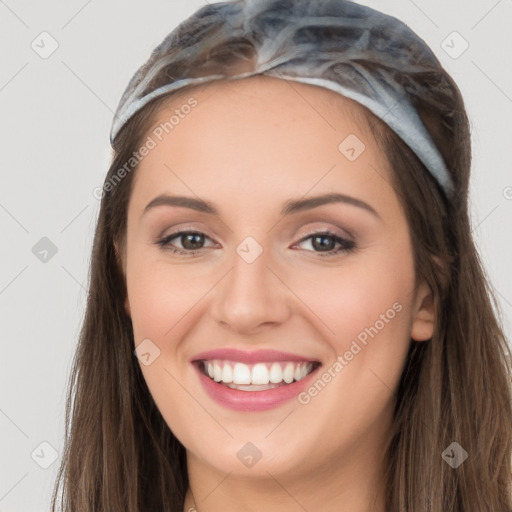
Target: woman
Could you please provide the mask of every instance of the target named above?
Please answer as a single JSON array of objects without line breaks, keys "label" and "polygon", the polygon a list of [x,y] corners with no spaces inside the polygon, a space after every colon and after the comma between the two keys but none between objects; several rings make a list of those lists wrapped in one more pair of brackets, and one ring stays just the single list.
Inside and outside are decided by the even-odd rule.
[{"label": "woman", "polygon": [[495,303],[472,240],[468,212],[468,187],[471,155],[468,122],[459,89],[422,40],[397,19],[344,0],[320,2],[264,0],[215,4],[202,8],[167,37],[130,81],[116,113],[110,137],[115,153],[105,181],[94,245],[87,309],[69,390],[67,448],[54,494],[53,511],[60,482],[63,486],[63,510],[77,512],[111,510],[142,511],[292,510],[327,511],[511,511],[511,456],[510,351],[492,307]]}]

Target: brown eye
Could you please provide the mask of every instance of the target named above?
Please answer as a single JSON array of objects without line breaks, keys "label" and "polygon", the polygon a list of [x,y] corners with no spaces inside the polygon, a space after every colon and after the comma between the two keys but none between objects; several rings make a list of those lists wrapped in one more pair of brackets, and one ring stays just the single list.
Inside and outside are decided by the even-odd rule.
[{"label": "brown eye", "polygon": [[[207,239],[210,239],[205,234],[197,231],[179,231],[166,236],[156,242],[157,245],[166,250],[170,250],[171,252],[186,255],[193,255],[205,248],[204,244]],[[172,242],[178,239],[178,245],[176,248],[176,242]]]},{"label": "brown eye", "polygon": [[[340,253],[352,251],[355,247],[355,243],[340,237],[334,233],[328,232],[321,232],[317,233],[314,233],[302,239],[299,243],[303,243],[310,240],[310,245],[313,249],[313,252],[317,253],[321,256],[332,256]],[[337,244],[341,247],[334,249]]]},{"label": "brown eye", "polygon": [[188,233],[180,235],[180,239],[182,243],[183,248],[190,250],[194,250],[199,249],[204,242],[204,234],[200,233]]}]

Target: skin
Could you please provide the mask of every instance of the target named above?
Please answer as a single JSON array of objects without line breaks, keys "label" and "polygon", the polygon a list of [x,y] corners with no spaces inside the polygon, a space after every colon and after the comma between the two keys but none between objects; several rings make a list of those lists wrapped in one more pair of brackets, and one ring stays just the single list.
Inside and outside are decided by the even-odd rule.
[{"label": "skin", "polygon": [[[429,288],[422,283],[415,289],[413,254],[407,221],[390,182],[390,170],[383,154],[358,118],[365,111],[358,104],[322,88],[260,76],[233,82],[219,82],[185,91],[168,101],[158,113],[154,126],[166,121],[173,111],[193,96],[199,103],[142,161],[137,170],[128,210],[126,244],[118,248],[127,282],[126,309],[132,320],[136,345],[149,338],[161,352],[150,365],[140,365],[148,387],[167,424],[186,449],[191,488],[186,497],[184,512],[194,506],[193,494],[199,512],[250,510],[384,512],[384,450],[391,423],[395,392],[410,343],[430,339],[434,328],[434,311]],[[228,409],[209,399],[188,359],[200,352],[215,348],[231,347],[249,351],[268,348],[305,355],[329,368],[365,328],[371,326],[396,302],[402,309],[306,406],[293,399],[272,410],[242,413]],[[279,212],[286,201],[335,192],[366,201],[379,215],[347,203],[333,203],[281,217]],[[203,247],[196,256],[178,255],[154,243],[160,238],[180,229],[194,229],[206,235]],[[218,216],[166,204],[143,212],[147,204],[162,193],[198,197],[216,205]],[[326,256],[309,235],[327,230],[355,242],[355,250]],[[355,134],[367,146],[357,159],[350,162],[337,148],[348,134]],[[255,239],[264,252],[250,265],[235,250],[248,235]],[[252,442],[263,456],[251,469],[242,464],[236,453],[248,442]],[[174,247],[183,249],[188,240],[173,238]]]}]

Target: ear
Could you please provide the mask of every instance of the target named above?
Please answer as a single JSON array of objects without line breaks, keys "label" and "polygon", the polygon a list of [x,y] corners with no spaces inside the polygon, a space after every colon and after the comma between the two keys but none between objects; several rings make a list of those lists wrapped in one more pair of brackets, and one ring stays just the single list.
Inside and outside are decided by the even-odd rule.
[{"label": "ear", "polygon": [[411,333],[411,338],[416,341],[425,341],[432,338],[435,326],[435,305],[431,289],[424,281],[419,287],[417,293],[413,313],[414,314],[412,322]]},{"label": "ear", "polygon": [[[117,240],[115,240],[114,243],[114,247],[116,258],[118,264],[121,269],[122,273],[125,278],[125,283],[126,281],[126,274],[125,269],[124,260],[120,251],[120,248]],[[131,312],[128,294],[126,293],[124,304],[125,310],[128,316],[131,318]]]}]

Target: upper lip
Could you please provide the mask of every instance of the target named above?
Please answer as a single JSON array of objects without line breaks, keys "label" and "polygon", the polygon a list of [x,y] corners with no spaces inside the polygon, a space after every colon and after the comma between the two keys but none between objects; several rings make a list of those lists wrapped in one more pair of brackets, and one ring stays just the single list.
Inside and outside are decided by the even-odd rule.
[{"label": "upper lip", "polygon": [[251,364],[261,362],[288,361],[307,361],[316,362],[318,361],[309,357],[301,356],[296,354],[283,352],[274,350],[264,350],[246,351],[230,348],[223,348],[221,349],[210,350],[195,355],[190,360],[190,362],[202,360],[226,360],[240,362],[247,364]]}]

